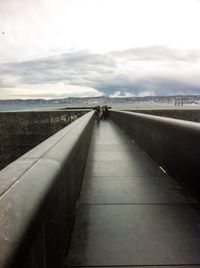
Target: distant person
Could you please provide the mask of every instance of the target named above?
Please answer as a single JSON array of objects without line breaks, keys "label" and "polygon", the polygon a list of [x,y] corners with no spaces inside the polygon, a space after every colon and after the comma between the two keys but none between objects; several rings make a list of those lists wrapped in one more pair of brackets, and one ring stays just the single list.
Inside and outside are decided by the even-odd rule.
[{"label": "distant person", "polygon": [[108,118],[108,109],[107,105],[106,105],[102,107],[102,116],[104,120],[107,118]]},{"label": "distant person", "polygon": [[98,125],[100,123],[101,115],[101,110],[100,106],[98,106],[94,109],[97,110],[95,112],[97,123]]},{"label": "distant person", "polygon": [[109,117],[108,108],[106,104],[104,110],[105,108],[105,118],[108,118]]},{"label": "distant person", "polygon": [[102,106],[101,111],[102,109],[102,118],[105,119],[105,106]]}]

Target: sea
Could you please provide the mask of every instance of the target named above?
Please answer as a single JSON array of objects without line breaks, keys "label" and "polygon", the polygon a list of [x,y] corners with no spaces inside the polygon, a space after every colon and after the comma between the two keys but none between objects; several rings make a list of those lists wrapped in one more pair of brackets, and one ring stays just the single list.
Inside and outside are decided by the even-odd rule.
[{"label": "sea", "polygon": [[27,104],[22,103],[24,104],[0,104],[0,112],[6,112],[23,111],[29,111],[46,110],[53,110],[66,108],[66,105],[60,104]]},{"label": "sea", "polygon": [[[172,109],[200,109],[200,105],[196,104],[185,104],[182,106],[175,106],[174,103],[157,103],[149,101],[147,102],[123,103],[111,103],[107,104],[112,109],[117,110],[143,110]],[[90,105],[85,105],[78,103],[74,103],[73,105],[65,104],[28,104],[22,103],[24,104],[0,104],[0,112],[4,112],[23,111],[33,111],[52,110],[63,109],[68,108],[68,109],[77,107],[88,107],[88,108],[97,106],[98,105],[102,106],[106,104],[101,103],[97,103]]]}]

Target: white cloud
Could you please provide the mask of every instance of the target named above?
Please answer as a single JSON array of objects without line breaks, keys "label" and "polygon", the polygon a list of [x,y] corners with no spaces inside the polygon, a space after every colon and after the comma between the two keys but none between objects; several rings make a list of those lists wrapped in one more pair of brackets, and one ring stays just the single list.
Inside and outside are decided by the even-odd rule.
[{"label": "white cloud", "polygon": [[110,52],[102,54],[98,53],[92,53],[86,50],[72,52],[28,61],[17,62],[13,62],[5,64],[0,64],[0,88],[1,98],[13,96],[24,97],[44,97],[49,98],[71,96],[96,96],[102,94],[115,97],[119,96],[123,96],[127,97],[131,96],[162,95],[176,94],[181,91],[184,94],[196,94],[200,93],[200,78],[199,74],[200,66],[200,50],[176,50],[158,46],[160,47],[156,47],[134,48],[126,50]]},{"label": "white cloud", "polygon": [[130,92],[128,92],[124,91],[126,92],[116,91],[110,95],[111,98],[126,97],[134,97],[135,95]]},{"label": "white cloud", "polygon": [[155,92],[152,90],[143,90],[145,91],[141,91],[138,95],[138,97],[152,96],[155,96]]},{"label": "white cloud", "polygon": [[[200,15],[200,2],[195,0],[85,0],[0,0],[0,64],[0,98],[17,96],[26,97],[41,97],[90,96],[104,94],[115,96],[134,96],[150,94],[169,94],[179,92],[187,93],[200,92],[200,40],[199,35]],[[10,64],[2,64],[6,62]]]},{"label": "white cloud", "polygon": [[34,85],[29,85],[25,84],[14,88],[2,88],[1,91],[1,99],[12,99],[19,98],[24,99],[31,98],[35,99],[36,98],[43,98],[48,99],[55,98],[76,97],[95,97],[104,95],[100,91],[93,88],[70,85],[65,85],[62,83],[54,83],[56,84]]},{"label": "white cloud", "polygon": [[0,61],[24,60],[38,58],[75,49],[88,49],[94,52],[100,52],[102,53],[115,50],[123,50],[132,47],[161,46],[165,45],[179,49],[186,48],[196,48],[200,47],[200,39],[198,34],[200,22],[200,6],[198,1],[184,0],[87,0],[22,0],[18,1],[4,0],[0,0],[0,18],[1,32],[4,31],[5,35],[0,34]]}]

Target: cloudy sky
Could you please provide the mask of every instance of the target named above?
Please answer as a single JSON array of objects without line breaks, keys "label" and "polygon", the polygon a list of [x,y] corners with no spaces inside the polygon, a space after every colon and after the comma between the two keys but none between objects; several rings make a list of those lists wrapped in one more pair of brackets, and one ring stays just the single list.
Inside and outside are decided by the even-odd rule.
[{"label": "cloudy sky", "polygon": [[200,94],[200,37],[199,33],[200,17],[200,0],[0,0],[0,98],[56,98],[72,96],[98,96],[102,95],[113,96],[136,96],[190,94]]}]

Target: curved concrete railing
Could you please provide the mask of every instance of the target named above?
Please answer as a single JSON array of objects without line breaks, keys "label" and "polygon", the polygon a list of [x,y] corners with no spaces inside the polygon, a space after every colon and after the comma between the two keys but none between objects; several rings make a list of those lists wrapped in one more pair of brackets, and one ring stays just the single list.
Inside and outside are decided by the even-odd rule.
[{"label": "curved concrete railing", "polygon": [[120,126],[130,137],[134,139],[136,143],[140,145],[150,156],[153,159],[171,175],[182,183],[194,193],[195,193],[198,198],[200,197],[200,181],[199,177],[200,157],[200,124],[186,121],[161,117],[129,112],[110,111],[109,113],[112,120]]},{"label": "curved concrete railing", "polygon": [[57,268],[61,266],[63,254],[70,236],[70,232],[72,225],[74,212],[80,189],[93,127],[94,119],[94,112],[92,111],[80,118],[45,141],[12,163],[0,172],[0,268],[11,267],[17,268],[20,267],[48,267]]}]

